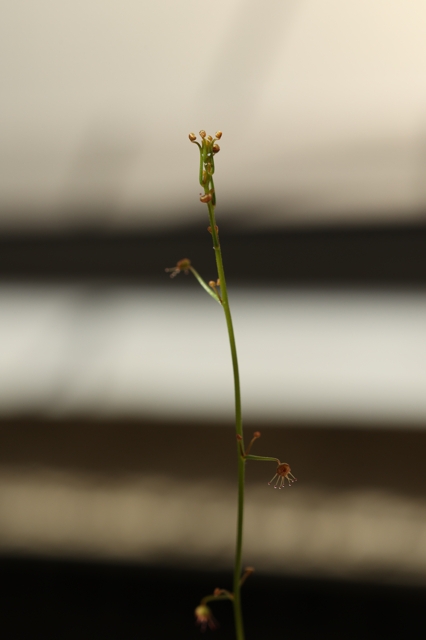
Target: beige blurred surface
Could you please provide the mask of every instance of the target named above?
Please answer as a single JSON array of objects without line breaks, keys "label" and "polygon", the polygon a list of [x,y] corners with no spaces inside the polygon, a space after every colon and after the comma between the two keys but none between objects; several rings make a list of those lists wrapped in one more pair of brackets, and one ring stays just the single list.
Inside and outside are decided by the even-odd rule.
[{"label": "beige blurred surface", "polygon": [[149,2],[99,0],[26,3],[3,1],[0,31],[0,58],[2,62],[2,114],[0,120],[0,229],[22,230],[89,226],[159,228],[191,221],[198,213],[197,154],[186,138],[189,130],[224,130],[223,151],[218,159],[217,180],[220,207],[225,204],[235,222],[245,210],[245,224],[259,226],[313,223],[424,219],[425,204],[426,77],[425,4],[416,0],[371,1],[367,0],[268,0],[260,4],[252,0],[217,0],[213,11],[205,11],[196,0]]},{"label": "beige blurred surface", "polygon": [[[235,449],[232,426],[124,423],[40,423],[28,422],[0,424],[0,548],[2,552],[81,558],[125,559],[151,563],[218,568],[230,566],[233,552],[236,493],[234,481]],[[250,463],[247,470],[247,501],[244,562],[264,571],[407,583],[426,584],[426,496],[423,478],[423,452],[426,440],[424,432],[367,431],[308,428],[265,429],[256,446],[259,454],[276,456],[289,462],[299,481],[290,489],[278,491],[267,485],[274,472],[274,463]]]}]

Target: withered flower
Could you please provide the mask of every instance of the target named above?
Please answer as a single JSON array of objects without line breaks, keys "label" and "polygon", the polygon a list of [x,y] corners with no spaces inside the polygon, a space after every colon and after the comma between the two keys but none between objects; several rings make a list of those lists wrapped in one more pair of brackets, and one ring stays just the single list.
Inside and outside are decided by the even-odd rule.
[{"label": "withered flower", "polygon": [[179,260],[175,266],[175,267],[165,269],[166,272],[170,272],[170,277],[172,278],[176,277],[179,273],[183,271],[186,275],[187,274],[189,273],[189,269],[191,266],[191,262],[189,259],[185,258],[186,259]]},{"label": "withered flower", "polygon": [[291,473],[291,469],[288,463],[280,463],[277,467],[276,473],[268,484],[270,485],[276,480],[274,488],[282,489],[285,485],[285,480],[289,481],[288,482],[289,486],[297,480],[293,474]]}]

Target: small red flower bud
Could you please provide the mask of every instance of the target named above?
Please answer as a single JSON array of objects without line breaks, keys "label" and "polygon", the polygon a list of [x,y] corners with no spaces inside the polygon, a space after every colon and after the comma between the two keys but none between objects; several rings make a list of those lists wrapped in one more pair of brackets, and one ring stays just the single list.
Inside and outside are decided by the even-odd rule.
[{"label": "small red flower bud", "polygon": [[220,150],[220,146],[216,143],[215,143],[212,148],[213,149],[213,153],[217,154]]}]

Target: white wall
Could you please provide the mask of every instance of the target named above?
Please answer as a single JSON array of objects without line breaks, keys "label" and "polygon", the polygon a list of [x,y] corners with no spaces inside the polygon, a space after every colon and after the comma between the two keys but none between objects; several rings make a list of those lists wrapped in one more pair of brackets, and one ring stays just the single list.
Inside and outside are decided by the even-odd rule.
[{"label": "white wall", "polygon": [[218,201],[237,217],[248,204],[251,213],[245,224],[266,225],[308,221],[413,219],[425,209],[426,137],[426,4],[420,0],[270,0],[218,0],[212,5],[193,0],[145,2],[138,0],[40,0],[34,2],[3,0],[0,24],[1,103],[0,128],[0,229],[83,225],[159,227],[186,222],[198,214],[197,151],[187,140],[189,130],[224,130],[217,177]]}]

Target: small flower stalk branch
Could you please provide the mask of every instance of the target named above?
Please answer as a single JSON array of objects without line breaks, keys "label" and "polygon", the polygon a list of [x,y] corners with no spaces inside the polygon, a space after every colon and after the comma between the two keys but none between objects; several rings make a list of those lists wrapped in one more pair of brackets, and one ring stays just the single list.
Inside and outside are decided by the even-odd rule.
[{"label": "small flower stalk branch", "polygon": [[261,433],[259,431],[255,431],[257,432],[254,432],[253,436],[246,450],[244,451],[243,452],[242,443],[242,439],[240,439],[237,435],[237,440],[239,443],[240,453],[243,459],[246,459],[254,443],[257,439],[261,437]]},{"label": "small flower stalk branch", "polygon": [[[213,616],[211,610],[206,604],[213,601],[226,600],[234,601],[234,595],[226,589],[216,588],[212,594],[204,597],[201,601],[199,606],[193,611],[196,618],[196,624],[200,624],[202,632],[208,627],[213,630],[219,626],[218,622]],[[254,567],[247,567],[240,581],[240,585],[241,587],[246,580],[254,571]]]},{"label": "small flower stalk branch", "polygon": [[220,289],[220,279],[217,279],[216,283],[214,280],[209,281],[209,286],[212,288],[221,304],[223,304],[222,297],[221,299],[220,293],[218,290],[219,287]]},{"label": "small flower stalk branch", "polygon": [[254,572],[256,570],[252,567],[246,567],[245,571],[240,580],[240,586],[242,586],[249,576],[250,577]]},{"label": "small flower stalk branch", "polygon": [[199,142],[195,133],[189,133],[189,140],[198,147],[200,159],[199,170],[199,182],[201,187],[200,202],[206,205],[209,219],[208,231],[211,236],[217,268],[217,277],[206,283],[193,266],[190,260],[186,258],[178,261],[175,267],[166,269],[172,279],[182,272],[186,274],[191,272],[203,288],[223,309],[227,327],[233,369],[235,408],[235,424],[237,444],[238,485],[237,525],[233,585],[232,591],[218,588],[211,594],[202,599],[195,611],[196,622],[204,632],[207,628],[214,630],[218,625],[207,603],[219,600],[229,600],[233,603],[236,640],[245,639],[241,603],[241,587],[254,570],[251,566],[242,571],[242,556],[243,534],[245,466],[248,460],[259,461],[274,461],[278,465],[275,475],[270,484],[277,479],[275,488],[283,488],[286,478],[290,486],[296,479],[291,473],[290,466],[276,458],[251,455],[251,450],[255,442],[261,436],[260,432],[255,432],[247,447],[244,447],[239,369],[234,331],[228,296],[227,287],[219,238],[219,230],[215,218],[216,194],[214,182],[215,164],[215,157],[220,150],[218,142],[222,136],[222,131],[217,131],[214,137],[201,130]]},{"label": "small flower stalk branch", "polygon": [[249,453],[254,442],[261,437],[261,433],[257,430],[253,435],[253,437],[244,453],[240,439],[237,434],[237,442],[239,443],[240,453],[241,457],[245,460],[260,461],[273,461],[278,463],[277,469],[275,474],[271,481],[267,484],[270,485],[276,480],[274,487],[280,489],[285,487],[285,479],[290,487],[298,479],[291,473],[291,469],[289,463],[281,463],[278,458],[250,455]]},{"label": "small flower stalk branch", "polygon": [[186,276],[191,272],[206,292],[218,302],[222,304],[220,296],[216,289],[216,287],[220,285],[219,279],[217,282],[211,281],[208,285],[199,274],[192,265],[189,259],[185,258],[177,262],[176,267],[166,268],[165,271],[170,273],[170,277],[172,278],[176,277],[179,273],[184,272]]},{"label": "small flower stalk branch", "polygon": [[205,597],[201,600],[200,605],[195,608],[194,613],[196,620],[196,624],[201,626],[201,631],[205,631],[208,626],[212,630],[216,629],[219,625],[212,613],[210,607],[206,606],[208,602],[222,600],[233,600],[233,594],[224,589],[216,588],[212,594]]}]

